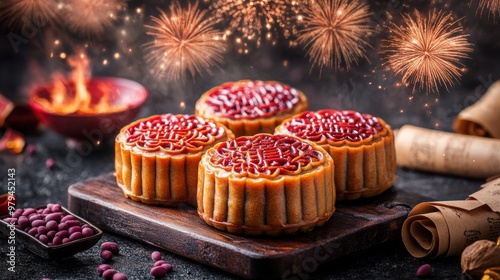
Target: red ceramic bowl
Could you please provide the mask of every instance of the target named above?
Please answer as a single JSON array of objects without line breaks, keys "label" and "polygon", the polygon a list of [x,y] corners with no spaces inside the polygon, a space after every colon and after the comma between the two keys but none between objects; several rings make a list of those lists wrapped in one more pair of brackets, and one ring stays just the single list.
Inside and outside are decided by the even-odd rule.
[{"label": "red ceramic bowl", "polygon": [[[51,100],[51,91],[54,85],[50,84],[38,87],[32,92],[29,100],[29,104],[37,118],[44,124],[55,132],[68,138],[75,141],[87,140],[95,144],[100,144],[100,142],[116,135],[123,126],[131,122],[136,117],[147,98],[148,93],[145,87],[136,82],[130,80],[118,78],[96,77],[87,82],[86,87],[92,96],[92,100],[98,100],[102,93],[103,88],[109,89],[109,103],[120,107],[120,110],[108,113],[103,113],[81,114],[77,113],[65,114],[50,112],[36,100],[41,98]],[[66,82],[66,86],[71,89],[75,84],[71,82]]]}]

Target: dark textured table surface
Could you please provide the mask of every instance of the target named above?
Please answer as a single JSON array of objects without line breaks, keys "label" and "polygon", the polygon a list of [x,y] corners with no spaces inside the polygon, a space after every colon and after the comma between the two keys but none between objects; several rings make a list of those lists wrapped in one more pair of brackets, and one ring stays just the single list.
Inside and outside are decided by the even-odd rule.
[{"label": "dark textured table surface", "polygon": [[[453,118],[463,109],[477,100],[491,83],[500,78],[498,27],[484,20],[475,23],[468,20],[466,29],[475,45],[475,50],[466,64],[468,68],[458,84],[438,94],[412,93],[411,88],[396,86],[397,78],[382,66],[377,42],[373,42],[374,47],[368,54],[371,63],[364,61],[349,71],[324,71],[320,78],[317,72],[309,72],[310,65],[298,50],[264,46],[247,56],[231,54],[213,76],[206,75],[180,83],[171,83],[150,78],[141,51],[125,60],[113,61],[106,67],[99,64],[101,57],[96,58],[93,70],[95,76],[114,76],[128,78],[144,84],[151,94],[138,117],[161,113],[194,113],[194,101],[206,90],[223,82],[245,79],[279,80],[303,90],[308,96],[311,109],[331,108],[336,109],[353,109],[381,117],[395,128],[408,124],[451,131]],[[0,158],[0,193],[6,193],[7,169],[15,168],[17,206],[22,208],[57,202],[67,207],[67,188],[74,183],[113,171],[114,149],[110,141],[89,154],[83,154],[68,147],[64,138],[47,129],[38,133],[26,135],[26,143],[36,145],[36,153],[31,155],[26,152],[19,154],[1,153]],[[413,279],[420,264],[429,263],[433,268],[431,279],[461,279],[460,256],[425,260],[413,258],[398,240],[340,259],[319,268],[302,270],[287,279]],[[40,46],[50,36],[42,31],[22,47],[16,55],[6,37],[8,30],[0,32],[0,93],[18,102],[26,102],[29,88],[48,72],[61,66],[62,62],[49,59]],[[8,250],[6,239],[0,239],[0,278],[5,279],[98,279],[97,266],[102,263],[97,246],[63,261],[48,261],[35,256],[20,245],[16,249],[16,273],[7,271],[6,259]],[[398,168],[398,181],[393,186],[395,191],[402,190],[434,200],[460,200],[477,190],[484,181]],[[131,279],[150,279],[149,271],[152,264],[150,255],[156,248],[144,243],[106,232],[101,241],[115,241],[121,246],[121,254],[112,261],[112,267],[124,273]],[[237,279],[233,276],[160,249],[164,257],[175,269],[164,279]],[[56,167],[49,170],[44,162],[49,158],[55,159]],[[37,75],[33,71],[35,61],[44,75]],[[132,0],[131,7],[142,6]],[[376,7],[384,7],[386,1],[382,1]],[[154,12],[156,3],[147,9]]]}]

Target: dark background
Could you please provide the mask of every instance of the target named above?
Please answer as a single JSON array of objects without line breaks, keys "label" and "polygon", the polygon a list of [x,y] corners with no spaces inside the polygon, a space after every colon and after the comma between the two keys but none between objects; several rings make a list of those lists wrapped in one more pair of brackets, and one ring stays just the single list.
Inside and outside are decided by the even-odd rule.
[{"label": "dark background", "polygon": [[[279,40],[275,47],[265,42],[258,48],[252,48],[249,55],[238,55],[230,41],[223,65],[213,69],[214,75],[206,73],[193,77],[188,74],[184,82],[153,78],[149,64],[145,62],[143,44],[153,39],[145,33],[143,25],[151,23],[150,16],[158,16],[157,7],[167,9],[169,1],[128,1],[128,10],[124,10],[111,28],[98,38],[83,38],[66,30],[64,25],[57,23],[41,26],[15,51],[8,38],[9,33],[23,34],[18,30],[3,26],[0,30],[0,93],[19,103],[25,102],[33,86],[50,81],[52,71],[68,71],[65,61],[58,58],[50,58],[50,52],[65,52],[70,54],[85,42],[91,42],[88,51],[94,76],[109,76],[127,78],[143,84],[149,91],[149,97],[138,117],[162,113],[194,113],[194,103],[203,92],[223,82],[244,79],[278,80],[300,89],[307,94],[312,111],[323,108],[352,109],[381,117],[396,129],[407,123],[451,132],[453,119],[463,109],[477,101],[491,84],[500,77],[500,32],[498,14],[496,21],[490,16],[476,12],[475,0],[470,6],[464,1],[370,1],[369,5],[374,15],[373,23],[379,34],[370,38],[371,47],[366,53],[369,60],[363,60],[348,71],[324,69],[321,74],[310,65],[302,47],[289,48],[287,40]],[[469,59],[463,61],[467,68],[462,77],[447,91],[441,88],[439,93],[426,93],[395,85],[401,81],[383,63],[380,47],[382,40],[387,37],[388,22],[400,23],[402,13],[412,12],[416,9],[423,12],[433,9],[442,9],[454,12],[457,18],[461,18],[465,33],[470,34],[469,41],[475,45]],[[34,144],[38,151],[32,156],[25,152],[17,155],[6,153],[0,154],[1,193],[6,192],[7,169],[16,168],[16,183],[17,207],[28,207],[53,202],[67,206],[67,187],[76,182],[113,171],[114,154],[111,142],[87,155],[78,157],[78,163],[66,164],[75,151],[68,148],[64,138],[48,130],[26,135],[27,144]],[[337,261],[305,276],[309,279],[414,279],[415,271],[422,263],[430,263],[434,268],[432,279],[462,279],[459,257],[424,260],[416,259],[407,253],[401,242],[393,242]],[[63,262],[47,261],[33,255],[19,246],[17,250],[16,275],[2,272],[2,277],[17,279],[40,279],[48,276],[53,279],[98,278],[96,270],[101,261],[97,246]],[[463,199],[476,190],[483,181],[410,170],[400,168],[394,189],[401,189],[436,200]],[[122,256],[116,259],[112,267],[127,274],[130,279],[146,279],[150,268],[150,254],[155,248],[143,243],[106,232],[102,241],[117,241],[122,247]],[[175,272],[169,275],[168,279],[232,279],[233,276],[167,252],[162,251],[165,259],[173,264]],[[56,159],[56,168],[47,170],[45,163],[46,158]],[[4,239],[0,243],[0,256],[7,254],[6,243]],[[55,50],[52,43],[56,37],[64,43]],[[123,54],[118,61],[113,58],[115,51]],[[132,54],[124,54],[128,48],[133,48]],[[135,13],[137,8],[142,8],[142,14]],[[121,30],[126,30],[126,38],[121,35]],[[1,261],[0,270],[5,266],[5,261]],[[106,65],[101,65],[104,59],[110,62]],[[128,13],[129,21],[123,19]]]}]

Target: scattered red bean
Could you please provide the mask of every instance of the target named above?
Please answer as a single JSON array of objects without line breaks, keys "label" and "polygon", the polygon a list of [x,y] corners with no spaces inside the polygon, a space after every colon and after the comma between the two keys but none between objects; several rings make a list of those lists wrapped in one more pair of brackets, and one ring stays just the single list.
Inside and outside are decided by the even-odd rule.
[{"label": "scattered red bean", "polygon": [[118,272],[114,274],[112,279],[115,280],[128,280],[127,276],[124,273]]},{"label": "scattered red bean", "polygon": [[119,248],[117,244],[117,243],[108,241],[101,244],[100,248],[102,249],[100,250],[107,250],[111,252],[112,254],[117,255],[119,254]]},{"label": "scattered red bean", "polygon": [[106,279],[110,279],[111,280],[114,274],[115,274],[118,272],[114,269],[110,268],[110,269],[105,270],[102,275],[102,278]]},{"label": "scattered red bean", "polygon": [[99,275],[101,275],[102,277],[103,272],[109,269],[111,269],[111,266],[108,264],[103,264],[99,265],[97,270],[98,270]]},{"label": "scattered red bean", "polygon": [[54,159],[50,158],[48,158],[45,163],[47,168],[49,169],[53,169],[56,165],[56,163]]},{"label": "scattered red bean", "polygon": [[416,274],[417,277],[426,277],[430,275],[432,271],[432,269],[431,265],[427,264],[423,264],[417,269]]},{"label": "scattered red bean", "polygon": [[102,250],[100,255],[102,259],[107,260],[107,261],[112,259],[113,257],[113,253],[111,251],[107,250]]},{"label": "scattered red bean", "polygon": [[161,253],[157,251],[154,251],[151,255],[151,256],[154,261],[158,261],[161,260]]},{"label": "scattered red bean", "polygon": [[171,264],[167,263],[163,264],[160,266],[163,267],[167,270],[167,273],[171,273],[169,272],[173,271],[173,266]]},{"label": "scattered red bean", "polygon": [[158,278],[163,277],[167,274],[167,270],[164,267],[160,266],[155,266],[150,270],[150,274],[154,277]]},{"label": "scattered red bean", "polygon": [[166,263],[167,262],[163,260],[159,260],[155,262],[154,265],[155,266],[161,266],[161,265]]},{"label": "scattered red bean", "polygon": [[33,144],[29,144],[26,148],[27,153],[31,155],[35,154],[37,150],[36,146]]}]

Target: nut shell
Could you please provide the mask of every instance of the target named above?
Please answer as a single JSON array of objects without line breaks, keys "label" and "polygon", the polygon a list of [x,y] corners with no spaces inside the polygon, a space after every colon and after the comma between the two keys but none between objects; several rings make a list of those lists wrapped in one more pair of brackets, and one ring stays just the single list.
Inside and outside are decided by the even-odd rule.
[{"label": "nut shell", "polygon": [[500,247],[495,242],[487,240],[479,240],[466,247],[462,253],[461,262],[462,272],[472,279],[481,279],[485,270],[489,268],[494,267],[500,266]]}]

